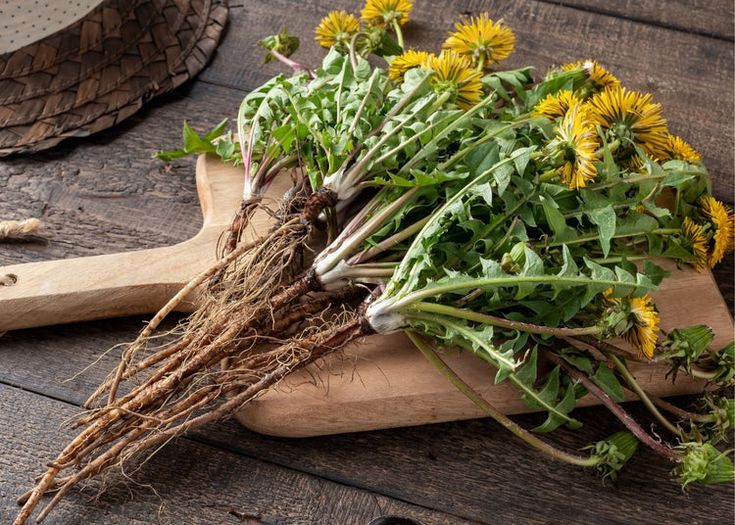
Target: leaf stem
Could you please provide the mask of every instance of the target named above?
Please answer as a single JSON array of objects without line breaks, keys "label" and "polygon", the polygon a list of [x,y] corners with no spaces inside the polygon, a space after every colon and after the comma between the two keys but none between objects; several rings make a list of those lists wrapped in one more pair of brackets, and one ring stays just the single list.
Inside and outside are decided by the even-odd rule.
[{"label": "leaf stem", "polygon": [[293,60],[283,55],[277,51],[271,48],[270,52],[272,56],[282,63],[291,68],[296,72],[304,72],[308,74],[311,79],[316,78],[314,71],[300,63]]},{"label": "leaf stem", "polygon": [[364,111],[368,101],[372,94],[373,86],[378,77],[378,73],[380,70],[376,68],[371,75],[368,84],[365,95],[362,99],[358,108],[354,116],[351,124],[347,132],[348,136],[352,136]]},{"label": "leaf stem", "polygon": [[346,198],[350,196],[350,190],[365,178],[368,165],[384,145],[395,135],[402,131],[404,127],[413,121],[421,111],[430,103],[438,102],[441,98],[428,97],[425,101],[422,102],[423,106],[414,109],[414,112],[410,116],[399,122],[389,131],[383,134],[376,144],[370,148],[360,160],[351,168],[344,173],[336,172],[325,180],[325,185],[328,184],[336,191],[341,198]]},{"label": "leaf stem", "polygon": [[[409,171],[417,163],[433,151],[435,146],[440,140],[444,138],[452,131],[457,128],[460,124],[469,119],[479,112],[488,104],[493,100],[493,94],[491,94],[462,115],[436,135],[428,142],[423,146],[421,150],[404,164],[398,172],[398,174],[403,174]],[[444,169],[444,165],[440,166]]]},{"label": "leaf stem", "polygon": [[[611,239],[629,238],[652,234],[664,235],[681,233],[681,228],[658,228],[651,230],[642,230],[613,235]],[[577,238],[545,244],[539,244],[538,247],[555,247],[563,245],[581,244],[582,243],[599,240],[599,233],[592,234],[578,236]]]},{"label": "leaf stem", "polygon": [[600,327],[595,326],[575,328],[559,327],[550,327],[512,320],[504,318],[481,313],[466,309],[449,306],[435,303],[423,302],[419,302],[412,305],[411,308],[420,311],[440,314],[508,329],[512,329],[530,333],[552,335],[560,337],[570,337],[586,335],[599,335],[601,331]]},{"label": "leaf stem", "polygon": [[660,408],[674,415],[683,419],[687,419],[694,422],[703,423],[710,423],[714,421],[713,415],[705,414],[701,414],[688,411],[674,405],[665,400],[653,395],[649,393],[645,393],[654,404]]},{"label": "leaf stem", "polygon": [[626,365],[616,356],[612,354],[606,354],[606,356],[613,364],[615,368],[620,374],[628,385],[635,393],[654,417],[668,430],[672,433],[678,436],[683,437],[681,430],[671,423],[658,409],[638,383],[633,375],[628,369]]},{"label": "leaf stem", "polygon": [[400,231],[356,255],[350,260],[350,264],[359,264],[371,259],[393,247],[420,231],[429,219],[429,215],[404,228]]},{"label": "leaf stem", "polygon": [[[481,277],[463,280],[458,279],[438,284],[431,284],[402,296],[395,301],[390,309],[395,310],[401,309],[430,297],[463,289],[490,287],[513,286],[524,283],[533,284],[561,284],[573,286],[578,285],[588,285],[592,282],[590,278],[585,276],[573,276],[543,275],[533,276],[513,275],[500,277]],[[596,280],[594,284],[604,284],[612,287],[626,284],[615,280]],[[636,285],[640,288],[654,290],[655,286],[641,285]]]},{"label": "leaf stem", "polygon": [[313,265],[317,275],[325,282],[330,281],[326,273],[335,268],[338,262],[352,255],[353,250],[357,249],[360,245],[382,225],[386,220],[415,195],[419,188],[414,186],[384,208],[378,211],[361,226],[347,236],[340,235],[338,243],[334,242],[319,254]]},{"label": "leaf stem", "polygon": [[583,373],[552,352],[547,352],[546,355],[551,362],[562,367],[567,374],[574,380],[583,385],[589,393],[598,398],[610,411],[615,416],[641,441],[655,452],[673,462],[680,462],[682,459],[679,453],[663,443],[656,440],[650,435],[617,403],[605,392],[593,382]]},{"label": "leaf stem", "polygon": [[532,434],[503,414],[487,401],[452,370],[430,346],[416,333],[412,331],[407,331],[408,336],[431,364],[461,392],[485,413],[524,442],[550,457],[557,460],[581,467],[595,467],[600,464],[600,459],[593,456],[587,457],[569,453],[559,449]]},{"label": "leaf stem", "polygon": [[[518,364],[505,359],[499,361],[499,353],[495,351],[492,341],[484,341],[478,336],[471,333],[471,329],[461,327],[441,315],[415,312],[405,317],[406,320],[415,319],[425,324],[427,323],[455,330],[465,339],[453,342],[498,369],[502,366],[512,369],[518,368]],[[531,386],[527,384],[514,372],[510,372],[506,377],[514,386],[520,390],[524,398],[547,411],[552,415],[571,425],[581,426],[581,423],[569,415],[561,411],[541,395]]]},{"label": "leaf stem", "polygon": [[398,20],[394,18],[392,21],[393,28],[395,32],[397,40],[398,45],[402,48],[400,49],[405,49],[404,42],[403,34],[399,22],[398,24]]},{"label": "leaf stem", "polygon": [[620,179],[612,182],[586,185],[585,189],[594,191],[607,189],[615,186],[621,183],[632,184],[640,182],[648,182],[657,180],[661,180],[667,177],[670,174],[666,173],[665,174],[653,175],[642,174]]},{"label": "leaf stem", "polygon": [[[413,135],[390,150],[374,161],[374,164],[379,164],[383,162],[387,159],[401,151],[410,144],[420,139],[422,135],[443,124],[447,121],[454,119],[458,115],[450,114],[450,115],[438,121],[431,124],[425,129],[419,133]],[[441,101],[441,98],[436,101]]]}]

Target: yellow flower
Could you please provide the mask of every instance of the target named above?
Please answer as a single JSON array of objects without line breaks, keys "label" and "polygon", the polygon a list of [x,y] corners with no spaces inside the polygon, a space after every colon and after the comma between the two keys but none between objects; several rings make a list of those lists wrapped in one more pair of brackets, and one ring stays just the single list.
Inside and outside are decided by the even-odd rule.
[{"label": "yellow flower", "polygon": [[405,73],[409,70],[418,67],[427,67],[430,60],[434,55],[425,51],[408,50],[393,59],[388,69],[388,73],[390,78],[395,81],[401,81]]},{"label": "yellow flower", "polygon": [[561,90],[554,94],[550,93],[534,107],[533,115],[541,117],[554,118],[564,116],[569,108],[573,105],[581,103],[581,101],[571,90]]},{"label": "yellow flower", "polygon": [[714,243],[708,262],[709,266],[713,267],[721,261],[725,255],[733,251],[735,247],[735,215],[732,209],[716,199],[710,196],[705,196],[700,202],[704,214],[714,227],[714,231],[712,239]]},{"label": "yellow flower", "polygon": [[352,36],[358,32],[360,28],[358,20],[353,15],[343,11],[333,11],[323,18],[315,30],[315,39],[322,47],[329,48],[336,45],[345,47],[349,45]]},{"label": "yellow flower", "polygon": [[699,162],[701,158],[700,154],[690,145],[680,137],[675,135],[669,134],[667,148],[668,158],[685,161],[691,163]]},{"label": "yellow flower", "polygon": [[560,175],[563,182],[573,189],[580,189],[596,177],[597,171],[595,166],[596,152],[599,146],[599,139],[594,126],[587,118],[586,112],[583,104],[577,102],[570,107],[556,130],[557,138],[549,144],[564,161],[560,169]]},{"label": "yellow flower", "polygon": [[591,59],[567,64],[561,67],[562,71],[567,71],[581,67],[590,81],[594,84],[596,89],[600,90],[605,88],[619,86],[620,82],[616,77],[597,62]]},{"label": "yellow flower", "polygon": [[438,56],[430,56],[428,62],[428,66],[435,74],[431,77],[436,93],[450,93],[450,99],[463,109],[468,109],[480,101],[483,94],[482,89],[481,74],[473,69],[468,59],[452,51],[444,51]]},{"label": "yellow flower", "polygon": [[668,145],[668,133],[665,120],[661,115],[661,105],[652,101],[652,95],[627,90],[619,86],[615,86],[604,90],[589,99],[590,117],[594,123],[599,125],[609,133],[611,139],[616,139],[620,141],[620,147],[618,151],[627,151],[631,156],[634,152],[630,146],[633,142],[638,145],[650,156],[654,158],[665,158]]},{"label": "yellow flower", "polygon": [[413,0],[367,0],[361,12],[361,18],[371,24],[375,24],[383,26],[392,24],[395,20],[401,27],[409,21],[409,14],[412,9]]},{"label": "yellow flower", "polygon": [[631,317],[631,324],[627,332],[622,335],[623,338],[636,348],[649,359],[653,357],[658,339],[658,327],[660,320],[652,299],[648,294],[644,296],[629,299],[629,306]]},{"label": "yellow flower", "polygon": [[468,20],[457,22],[455,26],[456,32],[452,33],[442,45],[443,49],[451,50],[470,58],[474,64],[479,64],[481,69],[488,67],[509,57],[514,51],[516,39],[514,32],[500,21],[495,22],[484,13],[477,17],[472,17]]},{"label": "yellow flower", "polygon": [[694,265],[697,271],[701,271],[702,269],[706,268],[708,259],[708,239],[702,225],[696,223],[688,217],[684,217],[682,232],[686,246],[691,250],[695,258]]}]

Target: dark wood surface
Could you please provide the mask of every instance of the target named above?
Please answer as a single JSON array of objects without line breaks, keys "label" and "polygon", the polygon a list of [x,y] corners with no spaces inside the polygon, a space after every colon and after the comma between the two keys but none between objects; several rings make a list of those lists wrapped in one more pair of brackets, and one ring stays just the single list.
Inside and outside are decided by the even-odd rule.
[{"label": "dark wood surface", "polygon": [[[427,524],[484,523],[732,523],[733,487],[695,488],[684,494],[669,476],[669,465],[642,450],[616,483],[604,483],[589,473],[550,463],[514,440],[489,420],[474,421],[291,441],[258,435],[231,423],[205,429],[168,447],[134,477],[138,485],[114,488],[98,502],[87,501],[94,493],[71,497],[48,522],[55,524],[243,523],[364,525],[377,515],[394,513],[421,519]],[[249,1],[232,6],[229,30],[212,64],[196,81],[159,100],[117,128],[87,139],[67,142],[44,154],[0,160],[0,219],[44,215],[48,244],[0,244],[0,264],[115,252],[170,244],[195,234],[201,223],[194,185],[192,160],[177,161],[170,171],[149,157],[154,150],[179,146],[180,122],[184,117],[201,130],[234,113],[242,95],[279,70],[275,65],[262,66],[256,40],[285,26],[303,37],[298,59],[313,65],[321,54],[311,36],[313,27],[330,8],[356,10],[357,4],[345,0]],[[414,46],[435,49],[459,13],[488,11],[492,16],[505,19],[518,33],[519,48],[507,67],[534,64],[542,71],[554,62],[594,57],[610,67],[629,87],[652,91],[663,104],[672,129],[701,150],[715,182],[715,194],[731,203],[733,194],[733,5],[731,1],[683,1],[520,0],[418,2],[406,38]],[[130,318],[8,333],[0,339],[0,523],[6,523],[15,509],[14,501],[71,433],[60,427],[116,361],[116,351],[103,355],[114,344],[134,338],[143,320]],[[583,431],[561,433],[556,439],[572,448],[600,438],[617,428],[602,409],[582,409]],[[718,283],[732,308],[732,261],[718,268]],[[533,425],[538,415],[518,417],[523,424]]]}]

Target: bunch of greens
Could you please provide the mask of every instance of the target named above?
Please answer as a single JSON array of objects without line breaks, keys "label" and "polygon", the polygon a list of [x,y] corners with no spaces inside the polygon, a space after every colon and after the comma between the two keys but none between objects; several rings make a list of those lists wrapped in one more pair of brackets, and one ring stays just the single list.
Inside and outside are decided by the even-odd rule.
[{"label": "bunch of greens", "polygon": [[[367,0],[360,20],[346,12],[331,12],[316,28],[316,40],[329,50],[320,68],[312,69],[291,59],[299,40],[284,31],[259,43],[293,71],[274,77],[243,99],[231,130],[225,121],[201,137],[185,124],[183,149],[157,154],[164,161],[195,153],[212,153],[244,170],[243,203],[233,222],[222,258],[172,299],[126,351],[120,365],[90,398],[90,404],[107,391],[107,401],[76,423],[85,429],[66,447],[23,500],[25,506],[14,523],[22,525],[47,490],[59,490],[41,518],[75,485],[156,448],[191,429],[230,416],[292,371],[363,336],[405,330],[419,349],[456,387],[512,433],[553,458],[615,476],[642,443],[672,462],[683,485],[733,480],[731,453],[718,450],[733,428],[735,401],[715,391],[705,396],[701,412],[686,411],[645,392],[627,366],[630,361],[668,363],[672,379],[683,374],[705,379],[726,393],[735,378],[735,344],[713,349],[714,334],[707,326],[681,327],[662,335],[652,293],[669,274],[665,267],[684,264],[701,271],[720,262],[735,246],[733,211],[710,195],[710,180],[696,150],[667,130],[661,107],[648,95],[625,89],[614,75],[592,60],[564,65],[535,82],[531,68],[503,71],[496,68],[515,48],[513,30],[485,15],[458,22],[439,54],[405,49],[402,31],[412,8],[410,0]],[[493,382],[511,382],[528,407],[547,413],[545,422],[526,431],[485,400],[447,366],[439,351],[445,346],[459,347],[494,366]],[[586,454],[563,451],[539,435],[582,425],[573,412],[580,397],[595,396],[626,429],[587,447]],[[144,357],[135,359],[163,318],[183,296],[206,284],[206,300],[172,342],[155,347]],[[276,177],[288,175],[295,183],[272,214],[273,227],[252,242],[241,237],[255,211],[267,208],[263,195]],[[638,397],[669,436],[660,441],[621,407],[626,389]],[[118,385],[127,382],[130,391],[118,398]],[[371,65],[377,56],[386,59],[387,68]],[[76,465],[78,472],[59,478],[59,473]]]}]

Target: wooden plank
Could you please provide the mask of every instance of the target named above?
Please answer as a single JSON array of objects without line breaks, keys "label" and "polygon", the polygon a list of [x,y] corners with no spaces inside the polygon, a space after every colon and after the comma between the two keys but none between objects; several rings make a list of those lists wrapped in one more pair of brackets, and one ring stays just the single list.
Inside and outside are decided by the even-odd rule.
[{"label": "wooden plank", "polygon": [[[726,523],[732,518],[732,487],[696,488],[688,497],[666,478],[669,467],[644,451],[618,483],[606,486],[574,469],[549,465],[501,432],[491,421],[466,422],[306,440],[286,440],[255,435],[232,423],[210,429],[196,438],[349,484],[371,487],[405,500],[484,520],[490,515],[493,522],[664,523]],[[165,173],[158,162],[147,158],[154,149],[179,146],[179,121],[187,116],[196,127],[206,128],[232,112],[243,93],[195,83],[192,87],[155,102],[144,112],[112,131],[72,143],[42,155],[3,160],[0,164],[0,181],[3,185],[0,217],[15,217],[40,212],[47,201],[50,206],[52,243],[48,247],[31,245],[0,245],[0,259],[4,263],[158,246],[187,238],[200,228],[199,212],[194,204],[193,162],[179,161],[173,174]],[[115,362],[114,355],[100,363],[100,367],[70,383],[62,383],[114,344],[134,338],[141,324],[138,318],[8,334],[0,340],[0,376],[8,381],[80,403]],[[666,91],[675,98],[692,98],[711,87],[706,75],[710,69],[717,74],[714,82],[725,101],[732,100],[732,59],[718,59],[721,47],[704,47],[695,39],[691,52],[699,74],[673,84],[664,78]],[[252,35],[262,28],[263,17],[246,28],[234,16],[230,35],[250,30],[245,46],[219,49],[230,59],[229,68],[247,67],[261,75]],[[581,435],[564,432],[554,439],[574,447],[616,429],[600,409],[584,409],[585,430]],[[731,112],[727,103],[708,97],[700,104],[710,118],[712,106],[723,109],[716,125],[697,114],[712,135],[731,140]],[[412,41],[437,42],[429,18],[435,18],[443,31],[462,6],[447,2],[447,16],[426,15],[409,37]],[[669,68],[676,58],[688,69],[692,68],[681,40],[674,41],[676,54],[659,67],[650,59],[640,70],[643,80]],[[272,1],[272,29],[278,29],[283,19],[298,31],[291,13],[303,13],[304,5]],[[723,157],[719,195],[732,200],[732,155]],[[719,282],[732,306],[732,264],[718,267]],[[587,16],[591,32],[601,33],[618,23]],[[668,32],[656,32],[655,45],[669,54]],[[312,25],[332,3],[320,5],[303,25]],[[625,62],[639,51],[634,40],[627,39]],[[24,471],[23,487],[39,465],[35,459]],[[52,431],[37,438],[47,444],[57,439]],[[530,426],[537,422],[536,416],[522,416],[519,421]],[[607,56],[617,56],[624,51],[608,44]],[[613,31],[613,41],[632,33],[626,23],[627,32]],[[569,38],[558,44],[574,57]],[[260,8],[263,14],[266,3],[248,2],[247,9]],[[221,465],[214,476],[230,471],[230,463]],[[478,11],[489,3],[471,2],[469,6]],[[566,23],[572,10],[561,10],[565,15],[555,20]],[[177,446],[165,454],[188,454]],[[305,47],[312,45],[307,32],[303,31]],[[561,31],[554,27],[542,27],[534,31]],[[643,53],[654,44],[646,39]],[[104,516],[86,522],[104,523]],[[187,493],[199,503],[203,496]],[[222,524],[227,519],[209,519]],[[569,22],[568,29],[581,27]],[[10,412],[3,404],[0,413]]]},{"label": "wooden plank", "polygon": [[[197,163],[197,183],[202,208],[205,212],[205,225],[195,238],[173,246],[147,250],[1,267],[0,274],[16,275],[17,282],[13,287],[0,289],[0,331],[93,319],[155,312],[192,277],[211,264],[219,235],[227,227],[238,205],[240,192],[239,169],[225,165],[212,156],[200,156]],[[272,435],[298,437],[369,430],[481,417],[484,413],[434,371],[403,334],[367,338],[345,350],[345,356],[333,354],[315,367],[298,371],[287,378],[281,387],[261,396],[238,415],[238,419],[249,428]],[[710,273],[678,268],[673,262],[664,260],[659,263],[673,274],[653,295],[659,309],[664,330],[706,322],[715,332],[714,346],[719,349],[729,342],[733,331],[732,319]],[[509,382],[494,386],[490,380],[494,373],[488,366],[478,366],[477,358],[467,353],[458,353],[450,365],[494,405],[507,414],[530,411]],[[642,388],[659,397],[702,392],[705,382],[682,377],[674,384],[666,377],[668,366],[647,364],[631,368]],[[253,218],[253,231],[264,234],[270,223],[270,217],[264,211]],[[270,198],[277,199],[289,187],[287,178],[269,189]],[[581,404],[596,404],[596,399],[589,395]]]},{"label": "wooden plank", "polygon": [[553,4],[575,7],[597,13],[610,15],[634,21],[722,39],[732,41],[734,36],[733,20],[735,16],[735,3],[729,0],[619,0],[615,1],[601,0],[539,0]]},{"label": "wooden plank", "polygon": [[[233,422],[209,427],[194,434],[194,439],[247,456],[263,459],[337,482],[354,486],[425,507],[441,510],[465,519],[495,523],[549,523],[550,519],[560,523],[722,523],[731,513],[734,490],[732,486],[695,487],[686,495],[669,476],[671,464],[642,449],[616,483],[603,483],[588,472],[550,462],[508,434],[491,420],[475,420],[418,427],[302,439],[273,438],[248,431]],[[140,325],[139,319],[131,318],[112,321],[99,321],[59,327],[10,332],[0,340],[0,381],[80,404],[118,360],[120,348],[104,355],[107,350],[119,342],[133,340]],[[579,432],[562,429],[549,438],[572,451],[621,429],[602,408],[589,408],[578,411],[584,426]],[[540,423],[544,416],[533,413],[513,418],[530,429]],[[636,402],[626,405],[635,417],[647,418],[645,410]],[[189,449],[173,443],[165,454],[186,455]],[[39,441],[46,444],[62,441],[49,431]],[[25,469],[24,483],[38,467],[36,463]],[[45,418],[50,412],[41,407],[35,409]],[[91,365],[88,371],[69,381],[71,377]],[[706,498],[707,506],[690,504]],[[53,430],[62,418],[48,423]],[[13,439],[11,447],[20,447]]]},{"label": "wooden plank", "polygon": [[[512,437],[495,422],[485,419],[417,427],[293,440],[270,438],[228,424],[209,431],[204,439],[276,462],[282,462],[330,479],[358,479],[379,492],[421,505],[434,506],[469,519],[491,519],[492,523],[596,524],[727,524],[732,516],[735,491],[732,486],[694,487],[686,494],[670,476],[671,465],[645,448],[640,450],[615,482],[599,480],[593,473],[547,460]],[[574,450],[621,429],[597,407],[580,410],[584,428],[579,431],[562,430],[551,438],[558,445]],[[525,415],[513,419],[528,428],[541,424],[543,416]],[[634,417],[645,417],[644,410],[637,404],[629,407]],[[694,503],[706,500],[706,506]]]},{"label": "wooden plank", "polygon": [[[417,0],[405,38],[410,46],[436,50],[455,20],[464,12],[489,12],[494,18],[502,18],[517,32],[518,50],[503,66],[508,68],[535,65],[540,74],[551,65],[593,57],[600,61],[620,77],[624,85],[637,90],[650,91],[663,106],[672,132],[681,135],[700,151],[713,177],[715,194],[732,200],[734,169],[732,138],[734,134],[735,90],[733,45],[728,42],[548,3],[510,0],[490,0],[431,2],[427,0]],[[204,80],[249,91],[284,69],[276,63],[262,65],[263,52],[255,45],[258,40],[285,27],[301,38],[301,48],[294,58],[308,65],[318,65],[324,53],[313,40],[313,29],[327,12],[333,9],[357,10],[359,2],[343,0],[313,0],[295,3],[289,0],[253,0],[243,7],[232,9],[229,29],[211,65],[200,76]],[[228,110],[233,116],[237,108],[233,107]]]},{"label": "wooden plank", "polygon": [[[89,501],[95,490],[87,490],[83,496],[75,493],[61,503],[49,523],[84,523],[126,525],[173,523],[200,524],[248,523],[255,525],[313,524],[317,523],[365,525],[374,517],[384,514],[397,514],[435,524],[457,525],[470,523],[464,519],[395,500],[364,490],[325,480],[266,462],[233,454],[182,438],[173,446],[166,448],[134,474],[134,484],[114,486],[96,502]],[[0,384],[0,521],[9,524],[18,508],[14,499],[31,486],[33,476],[41,471],[45,462],[57,453],[58,444],[71,438],[73,433],[65,429],[59,431],[59,426],[77,411],[76,407]]]},{"label": "wooden plank", "polygon": [[169,245],[188,239],[197,233],[202,225],[194,175],[195,158],[176,160],[170,170],[151,156],[157,149],[174,149],[181,146],[181,122],[186,118],[199,130],[209,129],[238,106],[243,93],[203,83],[196,83],[189,88],[153,101],[149,107],[115,128],[84,139],[66,141],[64,147],[31,156],[18,156],[0,161],[0,184],[3,188],[0,204],[0,219],[43,217],[48,244],[0,244],[0,265],[133,250]]},{"label": "wooden plank", "polygon": [[[345,483],[354,484],[477,519],[496,514],[501,522],[540,522],[536,490],[545,494],[540,503],[554,503],[550,508],[558,516],[579,514],[580,523],[591,519],[587,504],[603,495],[599,522],[618,522],[618,508],[633,521],[639,508],[650,509],[651,523],[663,515],[662,522],[676,522],[680,513],[684,522],[717,522],[732,502],[732,494],[719,488],[695,492],[721,513],[709,521],[691,507],[673,482],[658,488],[669,467],[648,454],[636,461],[617,487],[604,488],[590,476],[579,475],[579,470],[544,466],[544,460],[510,439],[491,422],[477,421],[427,427],[295,441],[263,437],[241,430],[235,423],[209,430],[220,445],[238,448],[242,452],[311,471]],[[75,211],[75,205],[93,203],[83,192],[112,189],[109,195],[121,196],[131,187],[139,194],[140,204],[116,206],[117,199],[101,199],[112,208],[106,215],[79,212],[70,223],[60,219],[52,234],[68,241],[43,247],[0,245],[0,257],[11,263],[13,252],[35,260],[73,254],[106,253],[123,247],[134,248],[147,239],[135,226],[142,209],[155,218],[149,234],[151,246],[183,239],[199,227],[199,212],[194,204],[193,163],[181,160],[172,175],[162,172],[157,162],[147,159],[155,144],[178,145],[178,136],[171,123],[203,107],[199,122],[214,124],[240,94],[197,83],[185,99],[175,97],[150,109],[149,117],[130,123],[130,133],[106,133],[91,141],[78,141],[71,150],[2,162],[0,169],[20,197],[1,201],[4,212],[31,201],[40,207],[45,203],[35,193],[49,183],[49,176],[59,177],[76,192],[61,203],[50,198],[50,206],[59,206],[59,214]],[[142,323],[138,318],[10,333],[0,339],[0,380],[81,404],[117,360],[114,352],[91,371],[67,383],[63,383],[115,344],[133,339]],[[587,439],[599,439],[614,428],[602,409],[584,410],[588,435],[564,434],[557,439],[577,447]],[[165,208],[169,201],[182,212],[162,223],[153,208]],[[571,487],[565,498],[555,503],[553,487]],[[731,284],[732,268],[720,270],[720,283]],[[529,427],[538,422],[531,415],[519,419]],[[479,451],[481,458],[467,458],[467,451]],[[71,231],[84,231],[82,236],[64,237]],[[121,242],[106,237],[108,227]],[[488,498],[488,486],[499,492]],[[517,516],[512,509],[523,506]],[[417,478],[415,471],[427,473]]]}]

